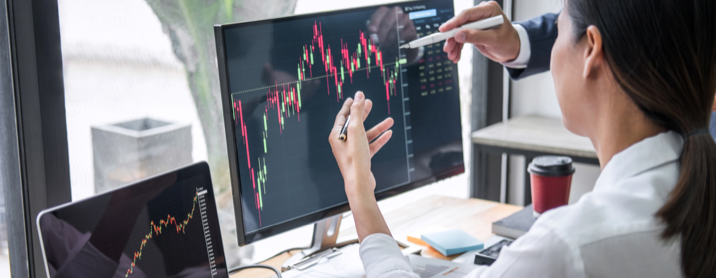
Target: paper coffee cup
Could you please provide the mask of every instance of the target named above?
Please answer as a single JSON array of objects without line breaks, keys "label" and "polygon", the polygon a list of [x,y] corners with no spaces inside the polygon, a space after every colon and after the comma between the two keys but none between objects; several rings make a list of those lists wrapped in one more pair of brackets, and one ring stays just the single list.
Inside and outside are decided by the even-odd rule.
[{"label": "paper coffee cup", "polygon": [[571,158],[564,156],[540,156],[533,159],[528,168],[530,175],[531,185],[532,201],[535,217],[537,217],[546,211],[554,208],[568,204],[571,186],[572,177],[575,170]]}]

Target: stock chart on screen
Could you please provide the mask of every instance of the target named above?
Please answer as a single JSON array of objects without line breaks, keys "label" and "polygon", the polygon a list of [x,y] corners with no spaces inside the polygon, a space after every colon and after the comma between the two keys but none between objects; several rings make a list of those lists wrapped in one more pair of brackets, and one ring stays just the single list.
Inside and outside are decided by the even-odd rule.
[{"label": "stock chart on screen", "polygon": [[401,50],[399,46],[408,41],[436,32],[439,26],[455,14],[450,0],[421,1],[239,24],[224,29],[224,39],[233,133],[242,202],[243,222],[248,233],[347,202],[341,175],[327,140],[336,115],[345,100],[360,89],[373,103],[372,111],[365,122],[367,129],[390,116],[395,121],[392,139],[372,158],[372,170],[377,182],[376,193],[445,173],[463,164],[459,96],[455,64],[448,60],[440,42],[417,49]]},{"label": "stock chart on screen", "polygon": [[83,200],[43,211],[38,217],[42,246],[49,277],[137,277],[228,277],[215,200],[208,165],[201,162]]},{"label": "stock chart on screen", "polygon": [[[181,245],[198,238],[203,238],[206,245],[207,259],[209,273],[213,278],[217,273],[216,261],[213,255],[214,250],[208,225],[208,216],[206,210],[206,197],[208,191],[202,187],[197,187],[192,197],[187,194],[185,198],[184,203],[191,199],[191,209],[185,204],[186,211],[180,214],[176,217],[169,212],[165,218],[157,220],[150,220],[149,224],[150,230],[140,241],[135,243],[136,251],[134,251],[132,261],[126,272],[125,277],[129,277],[134,272],[134,268],[142,258],[144,247],[148,244],[150,240],[154,240],[164,234],[168,237],[174,237],[175,245]],[[191,221],[192,226],[187,229]],[[176,268],[182,268],[178,265]]]}]

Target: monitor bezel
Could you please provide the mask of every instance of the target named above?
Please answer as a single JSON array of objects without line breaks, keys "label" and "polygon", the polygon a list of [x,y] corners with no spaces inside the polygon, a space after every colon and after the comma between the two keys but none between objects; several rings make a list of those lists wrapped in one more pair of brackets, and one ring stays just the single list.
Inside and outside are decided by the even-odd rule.
[{"label": "monitor bezel", "polygon": [[[357,11],[375,9],[382,6],[401,5],[431,1],[436,0],[417,0],[411,1],[395,2],[337,10],[295,15],[266,19],[225,24],[215,24],[214,32],[217,54],[223,115],[225,128],[231,185],[233,197],[238,243],[242,246],[273,236],[292,229],[317,222],[329,217],[344,213],[350,210],[348,202],[343,203],[276,224],[260,228],[248,234],[245,233],[245,228],[243,217],[242,197],[240,187],[240,178],[238,156],[236,149],[236,134],[232,116],[232,110],[228,76],[228,61],[226,57],[224,38],[224,31],[230,28],[248,26],[318,16],[331,15],[351,11]],[[465,172],[464,157],[462,163],[438,174],[434,174],[427,178],[416,180],[400,186],[375,194],[378,201],[460,174]],[[455,89],[460,90],[459,81]],[[453,7],[453,13],[455,4],[450,1]],[[456,75],[460,75],[456,68]]]}]

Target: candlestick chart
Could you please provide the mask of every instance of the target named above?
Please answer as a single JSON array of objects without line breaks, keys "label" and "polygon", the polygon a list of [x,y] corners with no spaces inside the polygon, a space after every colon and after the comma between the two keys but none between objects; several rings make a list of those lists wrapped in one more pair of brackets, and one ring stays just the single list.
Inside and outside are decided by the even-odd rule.
[{"label": "candlestick chart", "polygon": [[[203,277],[213,277],[219,274],[223,266],[223,248],[217,245],[222,245],[221,240],[215,238],[218,229],[216,211],[210,208],[215,205],[212,191],[205,186],[191,187],[191,183],[185,183],[184,186],[170,189],[153,202],[147,206],[148,217],[137,220],[136,234],[127,243],[125,251],[129,257],[129,266],[122,272],[126,277],[130,277],[138,271],[143,275],[157,277],[181,272],[183,268],[192,267],[191,263],[184,265],[180,262],[190,262],[203,265],[191,271],[207,275]],[[139,234],[143,227],[148,228],[149,232]],[[195,185],[200,185],[199,179],[194,179]],[[166,213],[165,217],[156,217],[162,213]],[[194,194],[189,195],[191,188]]]},{"label": "candlestick chart", "polygon": [[138,251],[134,252],[132,262],[126,272],[125,277],[129,277],[130,274],[132,274],[138,260],[142,259],[143,250],[149,240],[161,235],[165,228],[171,225],[175,229],[177,234],[181,233],[185,234],[185,228],[193,217],[199,195],[197,194],[193,198],[191,211],[186,215],[185,219],[179,221],[178,222],[174,216],[168,215],[166,219],[160,219],[157,226],[154,221],[149,222],[150,230],[141,241]]},{"label": "candlestick chart", "polygon": [[[343,85],[346,81],[346,75],[348,75],[348,81],[352,83],[354,74],[358,71],[365,70],[366,77],[370,78],[371,66],[371,61],[375,61],[375,66],[380,70],[382,78],[382,84],[385,84],[385,98],[390,103],[390,95],[395,96],[396,90],[395,82],[398,78],[400,60],[396,57],[394,62],[390,63],[384,63],[383,55],[379,48],[371,39],[367,39],[364,32],[358,31],[359,41],[353,53],[349,49],[349,45],[340,40],[339,64],[336,63],[330,45],[325,45],[324,40],[322,24],[320,22],[313,25],[313,37],[311,43],[303,46],[303,53],[301,58],[299,58],[298,71],[297,75],[299,78],[297,85],[299,89],[299,102],[300,100],[300,81],[313,77],[314,52],[319,52],[324,70],[324,76],[326,79],[327,92],[330,96],[329,82],[332,77],[334,83],[336,94],[336,101],[343,99]],[[393,66],[393,70],[385,68],[389,64]],[[308,77],[306,73],[306,67],[308,67]],[[363,67],[361,67],[361,60],[363,60]],[[388,115],[390,107],[388,104]]]},{"label": "candlestick chart", "polygon": [[[323,170],[319,165],[335,164],[334,158],[327,152],[326,131],[343,102],[357,90],[364,91],[375,105],[367,124],[394,115],[397,130],[401,131],[395,143],[396,149],[384,151],[393,156],[382,159],[385,164],[391,159],[391,169],[402,168],[405,173],[399,180],[408,181],[404,128],[404,116],[390,109],[403,111],[400,71],[405,59],[396,54],[396,49],[390,54],[386,54],[378,42],[360,28],[350,28],[351,24],[324,24],[320,19],[301,25],[300,31],[286,32],[282,38],[289,36],[294,39],[271,50],[272,60],[267,63],[274,65],[275,71],[291,72],[294,81],[275,80],[268,86],[259,86],[234,91],[231,95],[231,106],[242,184],[248,185],[242,195],[256,216],[257,227],[274,224],[281,213],[288,211],[298,214],[299,203],[286,201],[289,196],[307,195],[306,205],[312,197],[304,188],[317,190],[313,195],[330,195],[346,197],[341,187],[325,187],[317,184],[317,180],[327,180],[340,181],[340,172],[331,165]],[[285,168],[295,169],[301,165],[312,169],[291,175]],[[266,214],[270,214],[270,221],[266,224]],[[246,78],[242,85],[253,81]],[[293,182],[296,187],[286,187]],[[320,139],[308,139],[314,135]],[[260,64],[258,61],[245,64]]]},{"label": "candlestick chart", "polygon": [[[235,113],[234,118],[236,122],[240,127],[243,144],[246,150],[246,156],[247,166],[250,172],[250,177],[252,184],[253,192],[252,196],[255,196],[255,207],[259,214],[259,225],[261,220],[260,214],[263,206],[263,195],[267,193],[265,188],[266,172],[267,174],[265,160],[262,168],[261,163],[262,159],[259,157],[256,172],[253,171],[255,170],[251,165],[251,157],[249,149],[249,144],[247,127],[243,118],[243,113],[241,101],[239,100],[238,102],[232,101]],[[264,113],[264,121],[263,144],[264,152],[268,152],[267,148],[266,137],[268,127],[266,121],[267,117]],[[282,124],[281,120],[283,117],[279,111],[278,119],[281,126]],[[263,194],[261,193],[262,182],[264,186]],[[267,114],[269,105],[267,103],[266,110]],[[257,174],[258,176],[258,188],[257,185]],[[271,105],[273,102],[269,102]],[[238,119],[236,116],[238,114]]]}]

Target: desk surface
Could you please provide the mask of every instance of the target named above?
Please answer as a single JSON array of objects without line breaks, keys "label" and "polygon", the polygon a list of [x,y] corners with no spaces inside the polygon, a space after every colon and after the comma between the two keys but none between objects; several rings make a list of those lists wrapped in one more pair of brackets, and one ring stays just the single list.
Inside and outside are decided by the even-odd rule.
[{"label": "desk surface", "polygon": [[[435,225],[447,228],[460,228],[484,242],[492,236],[491,223],[518,211],[522,207],[477,199],[462,199],[440,196],[430,196],[406,205],[389,213],[384,216],[394,238],[403,242],[407,242],[407,235],[426,227]],[[263,270],[246,270],[230,276],[232,278],[255,277],[269,277],[273,275]],[[445,257],[433,249],[427,248],[422,251],[421,256],[450,260],[458,256]],[[264,263],[280,268],[282,263],[290,258],[290,254],[283,254]],[[342,236],[355,234],[355,230],[344,231]]]},{"label": "desk surface", "polygon": [[575,135],[568,131],[562,123],[561,119],[536,116],[521,116],[509,120],[505,123],[498,123],[479,130],[472,133],[472,142],[477,144],[540,152],[551,153],[570,156],[575,156],[589,158],[598,158],[591,142],[588,138]]}]

